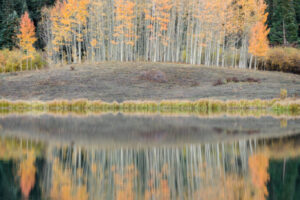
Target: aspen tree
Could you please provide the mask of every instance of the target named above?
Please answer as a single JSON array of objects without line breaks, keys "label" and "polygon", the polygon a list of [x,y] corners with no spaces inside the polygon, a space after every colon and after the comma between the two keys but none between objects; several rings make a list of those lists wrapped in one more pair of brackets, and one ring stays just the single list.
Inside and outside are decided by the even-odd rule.
[{"label": "aspen tree", "polygon": [[135,2],[133,2],[129,0],[117,0],[115,4],[116,21],[117,25],[116,27],[115,25],[114,36],[117,40],[112,43],[119,46],[118,47],[121,62],[122,61],[126,60],[124,61],[132,60],[133,58],[133,52],[136,38],[133,21],[135,17],[134,14]]},{"label": "aspen tree", "polygon": [[78,62],[81,63],[82,57],[82,46],[84,33],[83,31],[87,24],[88,10],[89,0],[77,0],[76,3],[76,8],[75,12],[76,12],[75,18],[78,27],[77,34],[78,52]]},{"label": "aspen tree", "polygon": [[62,32],[63,28],[61,22],[60,24],[61,18],[61,14],[62,4],[60,1],[56,1],[56,2],[55,6],[51,9],[50,14],[51,25],[51,30],[48,31],[51,32],[52,37],[53,51],[54,62],[57,63],[59,58],[60,56],[61,58],[61,63],[63,63],[63,56],[59,54],[61,54],[64,43],[63,42],[63,37]]},{"label": "aspen tree", "polygon": [[35,155],[33,151],[29,151],[27,154],[27,158],[21,161],[20,166],[18,173],[20,177],[20,187],[22,192],[22,196],[26,199],[28,199],[31,191],[34,187],[35,183],[36,170],[35,163],[36,159]]},{"label": "aspen tree", "polygon": [[[32,21],[29,17],[29,16],[28,12],[25,12],[21,18],[20,27],[19,31],[21,32],[17,35],[17,36],[19,40],[19,45],[21,48],[26,54],[27,55],[26,58],[27,61],[26,68],[28,71],[28,59],[31,58],[32,60],[32,54],[35,50],[35,48],[33,46],[37,39],[35,35],[35,27]],[[22,71],[22,67],[21,65],[21,69]]]},{"label": "aspen tree", "polygon": [[90,6],[89,13],[87,28],[88,39],[87,40],[89,44],[88,43],[87,57],[92,63],[100,61],[105,60],[105,56],[106,52],[105,43],[104,30],[105,32],[104,22],[104,18],[106,15],[104,11],[105,2],[103,2],[100,0],[94,0],[96,1],[92,1]]},{"label": "aspen tree", "polygon": [[[254,44],[262,46],[263,41],[257,40],[258,35],[266,35],[266,32],[258,33],[264,23],[260,16],[264,16],[266,8],[261,0],[147,0],[141,1],[131,0],[59,0],[52,9],[43,15],[51,15],[45,19],[48,40],[47,51],[55,63],[59,60],[77,63],[83,59],[92,62],[107,60],[132,61],[139,60],[166,62],[182,62],[196,64],[204,64],[208,66],[228,66],[245,68],[252,64]],[[255,44],[254,39],[260,42]]]},{"label": "aspen tree", "polygon": [[268,13],[265,13],[266,7],[267,7],[264,1],[263,0],[259,0],[258,2],[257,9],[257,21],[253,26],[251,29],[249,44],[249,51],[252,55],[250,61],[249,68],[252,68],[252,56],[255,56],[255,60],[254,69],[258,68],[257,67],[257,57],[261,57],[266,56],[266,54],[269,48],[269,42],[267,37],[270,31],[267,27],[265,23],[266,23],[268,15]]}]

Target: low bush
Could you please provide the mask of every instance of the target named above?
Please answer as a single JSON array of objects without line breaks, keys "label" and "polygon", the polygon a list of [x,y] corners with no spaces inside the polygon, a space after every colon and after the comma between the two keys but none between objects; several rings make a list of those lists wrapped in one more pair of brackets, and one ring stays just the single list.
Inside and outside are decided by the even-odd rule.
[{"label": "low bush", "polygon": [[154,82],[163,83],[167,82],[166,74],[163,72],[159,70],[151,70],[147,71],[143,71],[140,76],[140,79]]},{"label": "low bush", "polygon": [[264,68],[266,70],[277,71],[290,72],[300,74],[300,49],[293,48],[289,47],[274,47],[276,48],[271,48],[268,52],[266,57],[264,61],[265,65],[264,66],[260,66],[260,68]]},{"label": "low bush", "polygon": [[11,72],[21,71],[28,70],[35,70],[40,69],[46,66],[46,62],[43,60],[42,55],[38,52],[33,53],[31,56],[28,56],[20,50],[10,50],[6,49],[0,51],[0,73]]},{"label": "low bush", "polygon": [[286,99],[287,97],[287,90],[285,89],[281,89],[280,94],[280,98],[282,99]]},{"label": "low bush", "polygon": [[213,83],[213,86],[218,86],[223,85],[229,83],[259,83],[262,81],[259,79],[249,77],[247,78],[239,79],[236,77],[228,77],[230,78],[223,79],[219,79]]}]

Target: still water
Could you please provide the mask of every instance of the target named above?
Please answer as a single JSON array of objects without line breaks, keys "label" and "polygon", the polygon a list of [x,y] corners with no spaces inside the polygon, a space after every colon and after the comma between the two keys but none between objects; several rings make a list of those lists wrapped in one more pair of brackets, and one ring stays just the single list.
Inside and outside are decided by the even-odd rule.
[{"label": "still water", "polygon": [[101,116],[90,116],[80,117],[74,116],[32,115],[9,115],[0,117],[0,199],[8,200],[13,199],[52,199],[57,200],[120,199],[124,200],[139,199],[211,199],[215,200],[220,199],[228,200],[235,199],[285,199],[300,199],[300,119],[295,118],[251,117],[231,117],[221,116],[212,118],[191,116],[175,116],[106,114]]}]

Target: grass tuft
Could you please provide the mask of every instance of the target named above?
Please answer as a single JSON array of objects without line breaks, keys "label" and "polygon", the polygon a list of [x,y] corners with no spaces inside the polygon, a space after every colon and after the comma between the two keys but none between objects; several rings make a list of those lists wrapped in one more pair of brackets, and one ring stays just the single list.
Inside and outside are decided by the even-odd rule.
[{"label": "grass tuft", "polygon": [[280,98],[282,99],[286,99],[287,97],[287,90],[285,89],[281,89],[280,94]]}]

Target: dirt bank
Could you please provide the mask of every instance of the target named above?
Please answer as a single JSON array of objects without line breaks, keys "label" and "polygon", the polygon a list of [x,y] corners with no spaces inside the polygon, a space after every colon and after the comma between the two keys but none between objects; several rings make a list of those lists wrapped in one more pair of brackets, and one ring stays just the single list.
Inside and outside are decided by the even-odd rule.
[{"label": "dirt bank", "polygon": [[187,99],[193,100],[201,98],[230,99],[254,99],[256,98],[267,99],[279,97],[280,89],[287,89],[289,96],[300,96],[300,76],[298,75],[275,72],[268,72],[232,69],[225,69],[213,67],[202,67],[190,65],[136,62],[132,63],[107,62],[94,65],[73,65],[76,69],[71,71],[70,66],[58,67],[38,71],[14,73],[15,74],[0,74],[0,98],[12,100],[42,100],[86,98],[90,100],[96,100],[100,99],[106,101],[140,100]]}]

